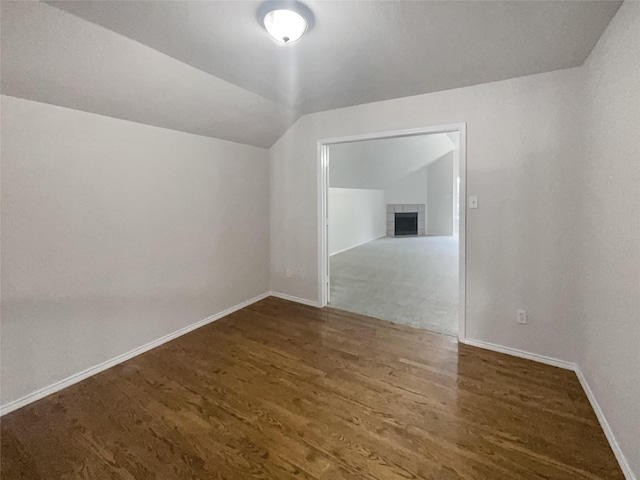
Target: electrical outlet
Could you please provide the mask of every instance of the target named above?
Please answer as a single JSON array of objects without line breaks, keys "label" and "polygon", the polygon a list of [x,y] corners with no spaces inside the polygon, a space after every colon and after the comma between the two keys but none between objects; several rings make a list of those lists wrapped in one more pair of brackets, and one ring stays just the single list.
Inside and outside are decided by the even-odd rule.
[{"label": "electrical outlet", "polygon": [[517,316],[516,320],[518,324],[527,324],[527,311],[525,310],[517,310]]},{"label": "electrical outlet", "polygon": [[287,268],[285,272],[285,273],[286,278],[291,278],[293,275],[292,271],[290,270],[292,269]]}]

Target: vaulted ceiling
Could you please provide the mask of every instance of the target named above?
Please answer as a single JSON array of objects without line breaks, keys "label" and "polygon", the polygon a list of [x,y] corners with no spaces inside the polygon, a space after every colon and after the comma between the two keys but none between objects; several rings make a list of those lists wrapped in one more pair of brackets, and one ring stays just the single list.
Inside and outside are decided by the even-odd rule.
[{"label": "vaulted ceiling", "polygon": [[333,188],[376,189],[383,189],[418,171],[444,155],[458,147],[458,132],[449,134],[445,133],[420,135],[369,140],[332,145],[329,148],[330,163],[329,168],[329,186]]},{"label": "vaulted ceiling", "polygon": [[622,2],[610,1],[305,1],[316,17],[313,28],[296,44],[276,44],[256,20],[261,2],[247,1],[100,1],[2,2],[2,93],[154,125],[261,146],[269,147],[301,114],[472,85],[581,65]]}]

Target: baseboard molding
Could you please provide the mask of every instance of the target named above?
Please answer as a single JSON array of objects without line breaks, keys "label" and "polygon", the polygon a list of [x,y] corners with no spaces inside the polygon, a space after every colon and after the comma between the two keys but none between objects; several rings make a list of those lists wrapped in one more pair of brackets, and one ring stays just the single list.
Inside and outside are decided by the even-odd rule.
[{"label": "baseboard molding", "polygon": [[492,343],[466,338],[461,343],[514,356],[531,360],[545,364],[555,366],[561,368],[575,371],[576,365],[573,363],[554,358],[541,355]]},{"label": "baseboard molding", "polygon": [[614,434],[585,377],[580,368],[577,364],[541,355],[504,346],[478,340],[470,339],[458,340],[465,344],[514,356],[531,360],[565,369],[574,371],[597,417],[612,450],[626,479],[627,480],[637,480],[629,464],[616,439]]},{"label": "baseboard molding", "polygon": [[208,324],[213,322],[250,305],[270,296],[272,292],[267,292],[260,295],[178,330],[118,356],[101,363],[27,395],[4,405],[0,406],[0,416],[2,416],[61,390],[134,357]]},{"label": "baseboard molding", "polygon": [[575,372],[586,395],[596,415],[608,441],[621,468],[626,479],[627,480],[637,480],[627,460],[618,443],[612,430],[585,377],[578,365],[575,365]]},{"label": "baseboard molding", "polygon": [[[55,383],[31,393],[21,398],[0,406],[0,417],[70,386],[103,371],[217,320],[270,296],[314,307],[320,308],[318,302],[277,292],[271,291],[257,296],[160,338]],[[637,480],[616,439],[614,434],[585,377],[577,364],[500,345],[473,339],[459,339],[461,343],[518,357],[574,371],[596,415],[615,456],[627,480]]]},{"label": "baseboard molding", "polygon": [[342,253],[357,247],[376,240],[387,236],[386,232],[385,234],[381,235],[370,240],[365,241],[347,248],[341,250],[333,253],[329,255],[330,257],[334,255]]},{"label": "baseboard molding", "polygon": [[273,291],[271,290],[270,295],[278,298],[294,302],[310,306],[317,308],[321,308],[318,302],[302,298],[281,293]]}]

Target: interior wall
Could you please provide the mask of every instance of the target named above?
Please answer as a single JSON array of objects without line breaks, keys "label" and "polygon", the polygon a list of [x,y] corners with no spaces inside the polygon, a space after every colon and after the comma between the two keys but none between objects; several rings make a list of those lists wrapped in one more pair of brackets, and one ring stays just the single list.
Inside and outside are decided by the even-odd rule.
[{"label": "interior wall", "polygon": [[[271,149],[271,289],[313,301],[318,301],[318,218],[317,143],[319,139],[467,122],[467,194],[479,196],[481,208],[467,211],[466,281],[466,337],[572,361],[577,359],[571,320],[575,311],[575,204],[574,199],[579,187],[574,166],[580,163],[581,128],[575,123],[580,114],[582,79],[581,69],[570,69],[504,81],[357,106],[302,116]],[[529,325],[516,324],[516,311],[519,307],[529,310]],[[289,280],[284,274],[287,264],[297,273]]]},{"label": "interior wall", "polygon": [[640,3],[627,1],[621,7],[585,64],[586,83],[585,108],[585,154],[576,170],[583,186],[579,198],[579,222],[574,222],[578,229],[580,240],[576,247],[580,252],[578,325],[576,331],[580,348],[579,364],[636,476],[640,477],[640,188]]},{"label": "interior wall", "polygon": [[336,188],[330,188],[328,200],[329,230],[329,254],[332,255],[365,243],[386,235],[386,208],[383,190],[375,190]]},{"label": "interior wall", "polygon": [[2,405],[269,291],[269,163],[267,150],[164,129],[2,95],[1,111],[2,273],[1,401]]},{"label": "interior wall", "polygon": [[400,180],[387,187],[384,191],[385,201],[386,204],[421,204],[426,205],[428,198],[427,194],[428,184],[427,170],[429,166],[426,166],[406,176]]},{"label": "interior wall", "polygon": [[440,235],[449,236],[453,235],[454,192],[453,188],[454,182],[454,177],[453,152],[451,152],[431,163],[428,167],[428,199],[426,211],[427,216],[426,221],[427,234],[432,235]]}]

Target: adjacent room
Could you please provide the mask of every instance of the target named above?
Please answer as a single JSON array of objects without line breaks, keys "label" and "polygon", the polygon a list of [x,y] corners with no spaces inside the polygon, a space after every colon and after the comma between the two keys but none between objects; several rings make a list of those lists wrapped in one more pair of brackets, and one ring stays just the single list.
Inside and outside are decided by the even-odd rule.
[{"label": "adjacent room", "polygon": [[330,295],[328,303],[331,307],[450,335],[457,335],[459,307],[458,168],[458,132],[451,132],[369,140],[335,144],[329,146],[328,238]]},{"label": "adjacent room", "polygon": [[639,480],[640,467],[640,1],[322,1],[318,0],[216,1],[0,1],[0,477],[4,479],[77,479],[534,480]]}]

